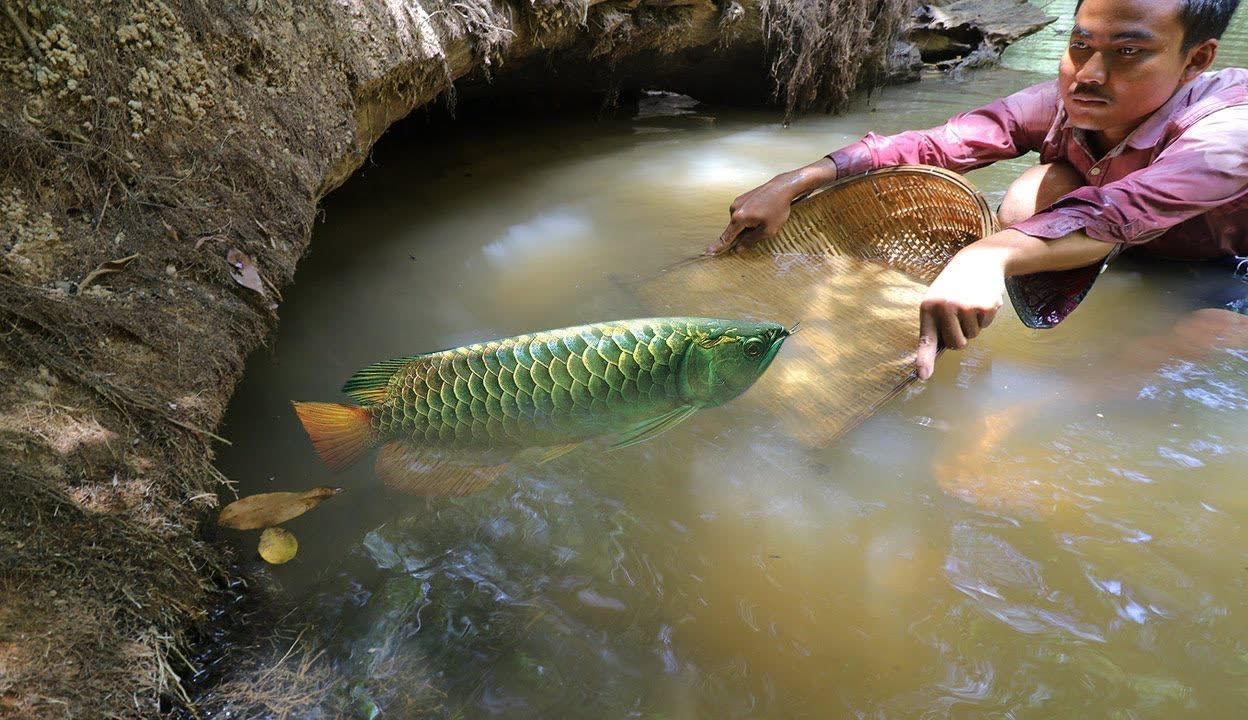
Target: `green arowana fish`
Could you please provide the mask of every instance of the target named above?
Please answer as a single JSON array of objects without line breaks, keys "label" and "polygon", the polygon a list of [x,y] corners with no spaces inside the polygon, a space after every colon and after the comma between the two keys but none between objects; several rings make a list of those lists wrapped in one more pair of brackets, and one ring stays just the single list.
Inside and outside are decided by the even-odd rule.
[{"label": "green arowana fish", "polygon": [[353,464],[373,447],[380,446],[375,469],[388,486],[415,494],[469,494],[493,482],[516,453],[531,447],[546,448],[545,460],[555,458],[588,439],[611,434],[616,449],[646,440],[668,430],[700,409],[721,405],[744,392],[764,373],[790,332],[774,323],[687,317],[671,317],[600,323],[524,335],[381,362],[358,371],[342,388],[361,406],[295,401],[294,408],[320,457],[334,470]]}]

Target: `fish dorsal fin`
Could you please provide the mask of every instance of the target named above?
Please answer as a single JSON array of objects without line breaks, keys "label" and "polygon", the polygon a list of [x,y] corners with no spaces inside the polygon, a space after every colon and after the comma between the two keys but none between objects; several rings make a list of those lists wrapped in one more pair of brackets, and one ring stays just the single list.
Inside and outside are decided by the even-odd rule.
[{"label": "fish dorsal fin", "polygon": [[427,357],[427,355],[414,355],[377,362],[354,373],[343,386],[342,391],[363,405],[372,405],[384,401],[388,384],[394,374],[413,361]]},{"label": "fish dorsal fin", "polygon": [[507,458],[499,456],[461,456],[425,448],[417,448],[400,441],[392,441],[383,446],[377,456],[375,470],[387,487],[405,494],[427,496],[460,496],[475,493],[490,485],[507,467]]},{"label": "fish dorsal fin", "polygon": [[645,421],[616,436],[615,441],[611,448],[613,450],[624,448],[649,440],[671,429],[695,413],[699,409],[692,405],[684,405],[676,408],[663,414]]}]

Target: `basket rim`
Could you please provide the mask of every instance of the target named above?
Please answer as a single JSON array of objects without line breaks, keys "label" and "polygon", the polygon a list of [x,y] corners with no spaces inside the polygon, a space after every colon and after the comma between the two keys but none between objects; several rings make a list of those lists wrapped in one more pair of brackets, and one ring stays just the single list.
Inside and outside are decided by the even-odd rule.
[{"label": "basket rim", "polygon": [[959,187],[974,203],[980,212],[982,237],[997,232],[1000,228],[996,214],[990,207],[980,190],[960,173],[936,166],[920,164],[905,164],[876,169],[838,179],[831,183],[794,202],[794,209],[819,197],[830,191],[847,187],[864,182],[874,183],[884,177],[909,176],[938,180]]}]

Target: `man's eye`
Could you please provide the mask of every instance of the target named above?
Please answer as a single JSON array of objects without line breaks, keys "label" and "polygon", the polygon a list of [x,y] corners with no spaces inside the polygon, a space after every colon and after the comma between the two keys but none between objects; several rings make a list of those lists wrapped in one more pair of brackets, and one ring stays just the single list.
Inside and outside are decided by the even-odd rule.
[{"label": "man's eye", "polygon": [[1137,54],[1140,52],[1140,48],[1136,47],[1123,47],[1119,49],[1119,53],[1126,56],[1132,56]]},{"label": "man's eye", "polygon": [[1078,50],[1083,50],[1088,49],[1088,45],[1082,41],[1072,41],[1069,46],[1071,49]]}]

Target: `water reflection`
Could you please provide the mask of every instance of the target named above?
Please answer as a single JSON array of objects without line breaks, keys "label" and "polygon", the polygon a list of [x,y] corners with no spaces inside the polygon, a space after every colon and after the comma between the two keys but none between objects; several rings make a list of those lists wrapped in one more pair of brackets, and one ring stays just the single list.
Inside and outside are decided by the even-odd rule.
[{"label": "water reflection", "polygon": [[[1248,403],[1248,355],[1234,326],[1188,320],[1216,288],[1178,268],[1120,261],[1072,318],[1051,331],[1030,332],[1003,314],[970,353],[944,355],[931,383],[913,387],[836,444],[801,444],[784,410],[740,403],[690,419],[680,431],[609,456],[570,454],[539,468],[526,464],[478,496],[427,501],[385,493],[363,472],[335,478],[348,492],[289,526],[301,539],[300,557],[275,572],[291,597],[315,596],[337,667],[361,703],[404,718],[434,706],[436,715],[466,717],[1241,717],[1248,708],[1248,556],[1248,496],[1242,489],[1248,450],[1237,435]],[[685,117],[511,129],[515,145],[501,149],[492,133],[467,131],[435,146],[389,148],[389,160],[330,199],[325,224],[287,300],[275,351],[254,357],[231,410],[222,468],[248,492],[301,488],[327,479],[286,408],[290,397],[332,397],[343,377],[376,358],[602,317],[636,317],[635,299],[620,287],[699,249],[722,228],[726,205],[740,190],[864,133],[934,124],[958,110],[1043,79],[1008,67],[957,84],[937,80],[887,91],[843,118],[811,117],[782,130],[771,113],[714,112],[714,123]],[[996,198],[1028,159],[974,172],[974,181]],[[1006,56],[1009,65],[1030,51],[1046,73],[1055,56],[1024,44]],[[421,693],[432,669],[438,694]]]}]

